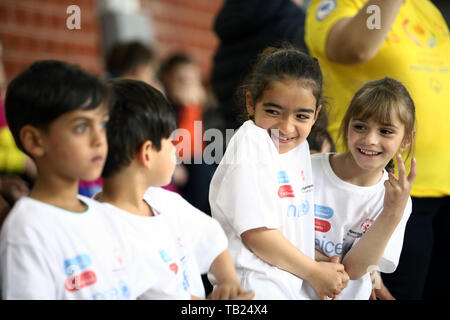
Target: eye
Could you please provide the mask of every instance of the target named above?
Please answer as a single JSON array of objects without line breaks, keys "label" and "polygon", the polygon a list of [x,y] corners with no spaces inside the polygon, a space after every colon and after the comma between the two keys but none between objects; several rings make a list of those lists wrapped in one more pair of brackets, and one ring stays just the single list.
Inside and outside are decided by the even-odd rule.
[{"label": "eye", "polygon": [[357,131],[361,131],[366,129],[364,125],[360,124],[355,124],[354,126],[353,124],[353,128],[357,130]]},{"label": "eye", "polygon": [[101,130],[102,129],[105,129],[107,125],[108,121],[105,121],[101,122],[99,126]]},{"label": "eye", "polygon": [[78,133],[82,133],[85,132],[86,128],[87,128],[87,124],[86,123],[82,123],[80,124],[75,127],[75,131]]},{"label": "eye", "polygon": [[310,119],[310,116],[305,114],[299,114],[295,117],[297,117],[297,119],[302,120],[306,120]]},{"label": "eye", "polygon": [[389,135],[395,133],[391,130],[387,129],[380,129],[380,133],[384,134],[385,135]]},{"label": "eye", "polygon": [[265,112],[271,115],[279,115],[279,112],[273,109],[265,109]]}]

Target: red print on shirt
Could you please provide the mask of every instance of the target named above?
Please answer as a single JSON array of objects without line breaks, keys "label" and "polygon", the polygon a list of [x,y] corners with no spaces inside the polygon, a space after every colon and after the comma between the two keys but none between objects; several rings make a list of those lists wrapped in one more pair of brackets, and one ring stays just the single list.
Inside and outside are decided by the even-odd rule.
[{"label": "red print on shirt", "polygon": [[71,276],[66,279],[65,286],[66,290],[70,292],[76,291],[81,289],[84,287],[89,286],[95,283],[96,283],[97,278],[95,273],[93,272],[95,271],[87,270],[79,274],[78,274]]},{"label": "red print on shirt", "polygon": [[295,197],[293,190],[291,185],[283,185],[281,186],[280,186],[278,191],[278,195],[280,198],[291,197]]},{"label": "red print on shirt", "polygon": [[328,232],[331,228],[331,224],[327,221],[320,219],[315,218],[315,231],[323,232],[324,233]]},{"label": "red print on shirt", "polygon": [[375,220],[367,219],[369,218],[365,219],[363,223],[361,224],[361,228],[364,232],[368,230],[371,225],[374,221]]}]

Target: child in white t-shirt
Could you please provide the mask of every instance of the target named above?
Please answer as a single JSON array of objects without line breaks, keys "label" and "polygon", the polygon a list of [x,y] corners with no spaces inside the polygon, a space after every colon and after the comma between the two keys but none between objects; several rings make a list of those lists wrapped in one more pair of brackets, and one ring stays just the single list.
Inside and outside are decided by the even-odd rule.
[{"label": "child in white t-shirt", "polygon": [[33,64],[11,81],[8,88],[5,104],[8,123],[18,147],[34,159],[39,173],[29,197],[24,197],[17,201],[2,227],[0,243],[0,279],[3,299],[135,299],[140,292],[134,277],[132,250],[122,241],[120,231],[100,203],[85,197],[77,196],[79,179],[91,180],[99,177],[107,154],[105,126],[109,111],[109,89],[103,81],[73,65],[57,61],[40,61]]},{"label": "child in white t-shirt", "polygon": [[409,195],[416,173],[416,159],[411,159],[411,169],[408,177],[400,153],[396,156],[399,174],[398,179],[385,169],[397,152],[403,152],[411,146],[415,135],[414,126],[415,116],[414,103],[406,89],[400,82],[390,78],[385,78],[380,80],[369,82],[356,93],[350,104],[341,126],[340,136],[345,137],[345,145],[348,151],[340,154],[316,154],[312,156],[312,165],[315,187],[315,246],[318,251],[328,257],[336,255],[340,256],[350,279],[348,287],[341,292],[340,299],[369,299],[372,289],[370,271],[394,272],[399,260],[406,224],[412,209],[411,200]]},{"label": "child in white t-shirt", "polygon": [[110,80],[115,95],[115,99],[107,129],[109,152],[102,175],[103,181],[103,191],[97,197],[121,223],[129,241],[136,248],[143,264],[137,267],[143,272],[156,274],[157,280],[149,279],[146,291],[138,298],[143,299],[192,299],[205,298],[205,294],[201,274],[211,271],[218,280],[218,284],[210,297],[214,299],[252,299],[253,293],[245,290],[239,283],[228,249],[228,242],[222,228],[218,222],[192,206],[178,194],[159,188],[169,183],[176,164],[175,148],[172,141],[173,132],[176,128],[176,119],[172,108],[162,94],[156,89],[141,81],[126,79]]},{"label": "child in white t-shirt", "polygon": [[229,240],[230,251],[242,285],[255,291],[255,299],[307,299],[309,292],[305,279],[320,298],[333,297],[341,291],[348,280],[342,264],[314,261],[314,248],[313,185],[309,149],[306,139],[321,109],[321,98],[322,76],[318,61],[291,47],[277,49],[269,47],[262,53],[242,89],[242,94],[250,120],[246,121],[231,139],[225,154],[212,179],[209,198],[213,216],[221,223]]}]

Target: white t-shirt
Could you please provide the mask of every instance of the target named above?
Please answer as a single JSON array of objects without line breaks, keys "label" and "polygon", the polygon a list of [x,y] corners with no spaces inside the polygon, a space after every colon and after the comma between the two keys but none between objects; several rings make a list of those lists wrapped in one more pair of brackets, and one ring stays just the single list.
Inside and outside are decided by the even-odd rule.
[{"label": "white t-shirt", "polygon": [[14,206],[4,223],[0,237],[0,277],[3,299],[135,299],[140,292],[133,265],[133,252],[122,239],[121,231],[104,210],[103,206],[96,201],[79,195],[80,200],[88,206],[84,213],[71,212],[28,197],[21,198]]},{"label": "white t-shirt", "polygon": [[161,188],[150,187],[144,195],[144,199],[154,211],[155,217],[142,217],[131,214],[105,203],[105,205],[112,209],[129,229],[129,241],[138,249],[145,264],[140,273],[149,270],[157,275],[158,281],[151,283],[147,291],[138,297],[141,299],[190,299],[190,294],[202,298],[206,297],[201,275],[208,272],[214,260],[224,251],[228,248],[228,242],[224,232],[219,223],[190,204],[178,194]]},{"label": "white t-shirt", "polygon": [[294,149],[284,154],[279,154],[275,145],[266,131],[249,120],[245,122],[231,139],[225,154],[216,171],[211,182],[209,198],[213,217],[220,222],[228,237],[230,250],[241,284],[247,289],[255,291],[255,299],[306,299],[306,294],[302,291],[303,280],[287,272],[265,262],[250,251],[244,244],[240,236],[245,231],[262,227],[277,229],[294,245],[309,257],[314,258],[313,184],[308,143],[304,142]]},{"label": "white t-shirt", "polygon": [[[388,179],[388,174],[385,170],[382,178],[376,185],[364,187],[354,185],[342,180],[333,172],[329,160],[330,154],[314,154],[311,158],[314,177],[315,190],[314,194],[315,206],[315,248],[330,257],[336,255],[341,256],[341,262],[345,255],[357,241],[361,238],[383,209],[385,190],[384,181]],[[412,209],[412,203],[409,197],[402,219],[396,228],[387,245],[377,268],[380,272],[393,273],[397,267],[402,247],[405,228]],[[363,277],[357,280],[350,280],[347,286],[340,295],[340,299],[369,299],[372,288],[372,283],[368,272]]]}]

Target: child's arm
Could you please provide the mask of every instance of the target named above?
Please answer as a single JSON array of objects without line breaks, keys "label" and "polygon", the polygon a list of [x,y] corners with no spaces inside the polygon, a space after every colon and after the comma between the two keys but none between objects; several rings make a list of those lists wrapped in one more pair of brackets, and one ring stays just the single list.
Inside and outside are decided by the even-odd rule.
[{"label": "child's arm", "polygon": [[319,250],[315,249],[315,261],[322,262],[329,262],[330,258],[329,257],[325,255],[321,252]]},{"label": "child's arm", "polygon": [[260,258],[268,263],[293,274],[309,282],[320,298],[325,300],[325,296],[333,297],[340,293],[343,288],[343,276],[344,266],[341,264],[325,262],[317,262],[310,258],[302,252],[283,236],[279,230],[275,229],[261,228],[249,230],[241,234],[244,243]]},{"label": "child's arm", "polygon": [[217,282],[217,286],[211,294],[209,298],[215,300],[226,300],[235,299],[242,300],[251,299],[255,296],[253,291],[247,291],[240,285],[228,248],[220,254],[220,255],[216,257],[211,266],[210,271],[214,276]]},{"label": "child's arm", "polygon": [[410,172],[407,177],[404,164],[400,155],[397,155],[397,160],[399,175],[399,180],[393,175],[389,173],[389,179],[385,183],[385,189],[386,187],[383,209],[376,220],[364,235],[346,255],[342,261],[348,274],[352,280],[361,278],[367,272],[370,266],[378,264],[391,237],[402,218],[416,174],[417,169],[415,159],[412,159]]}]

